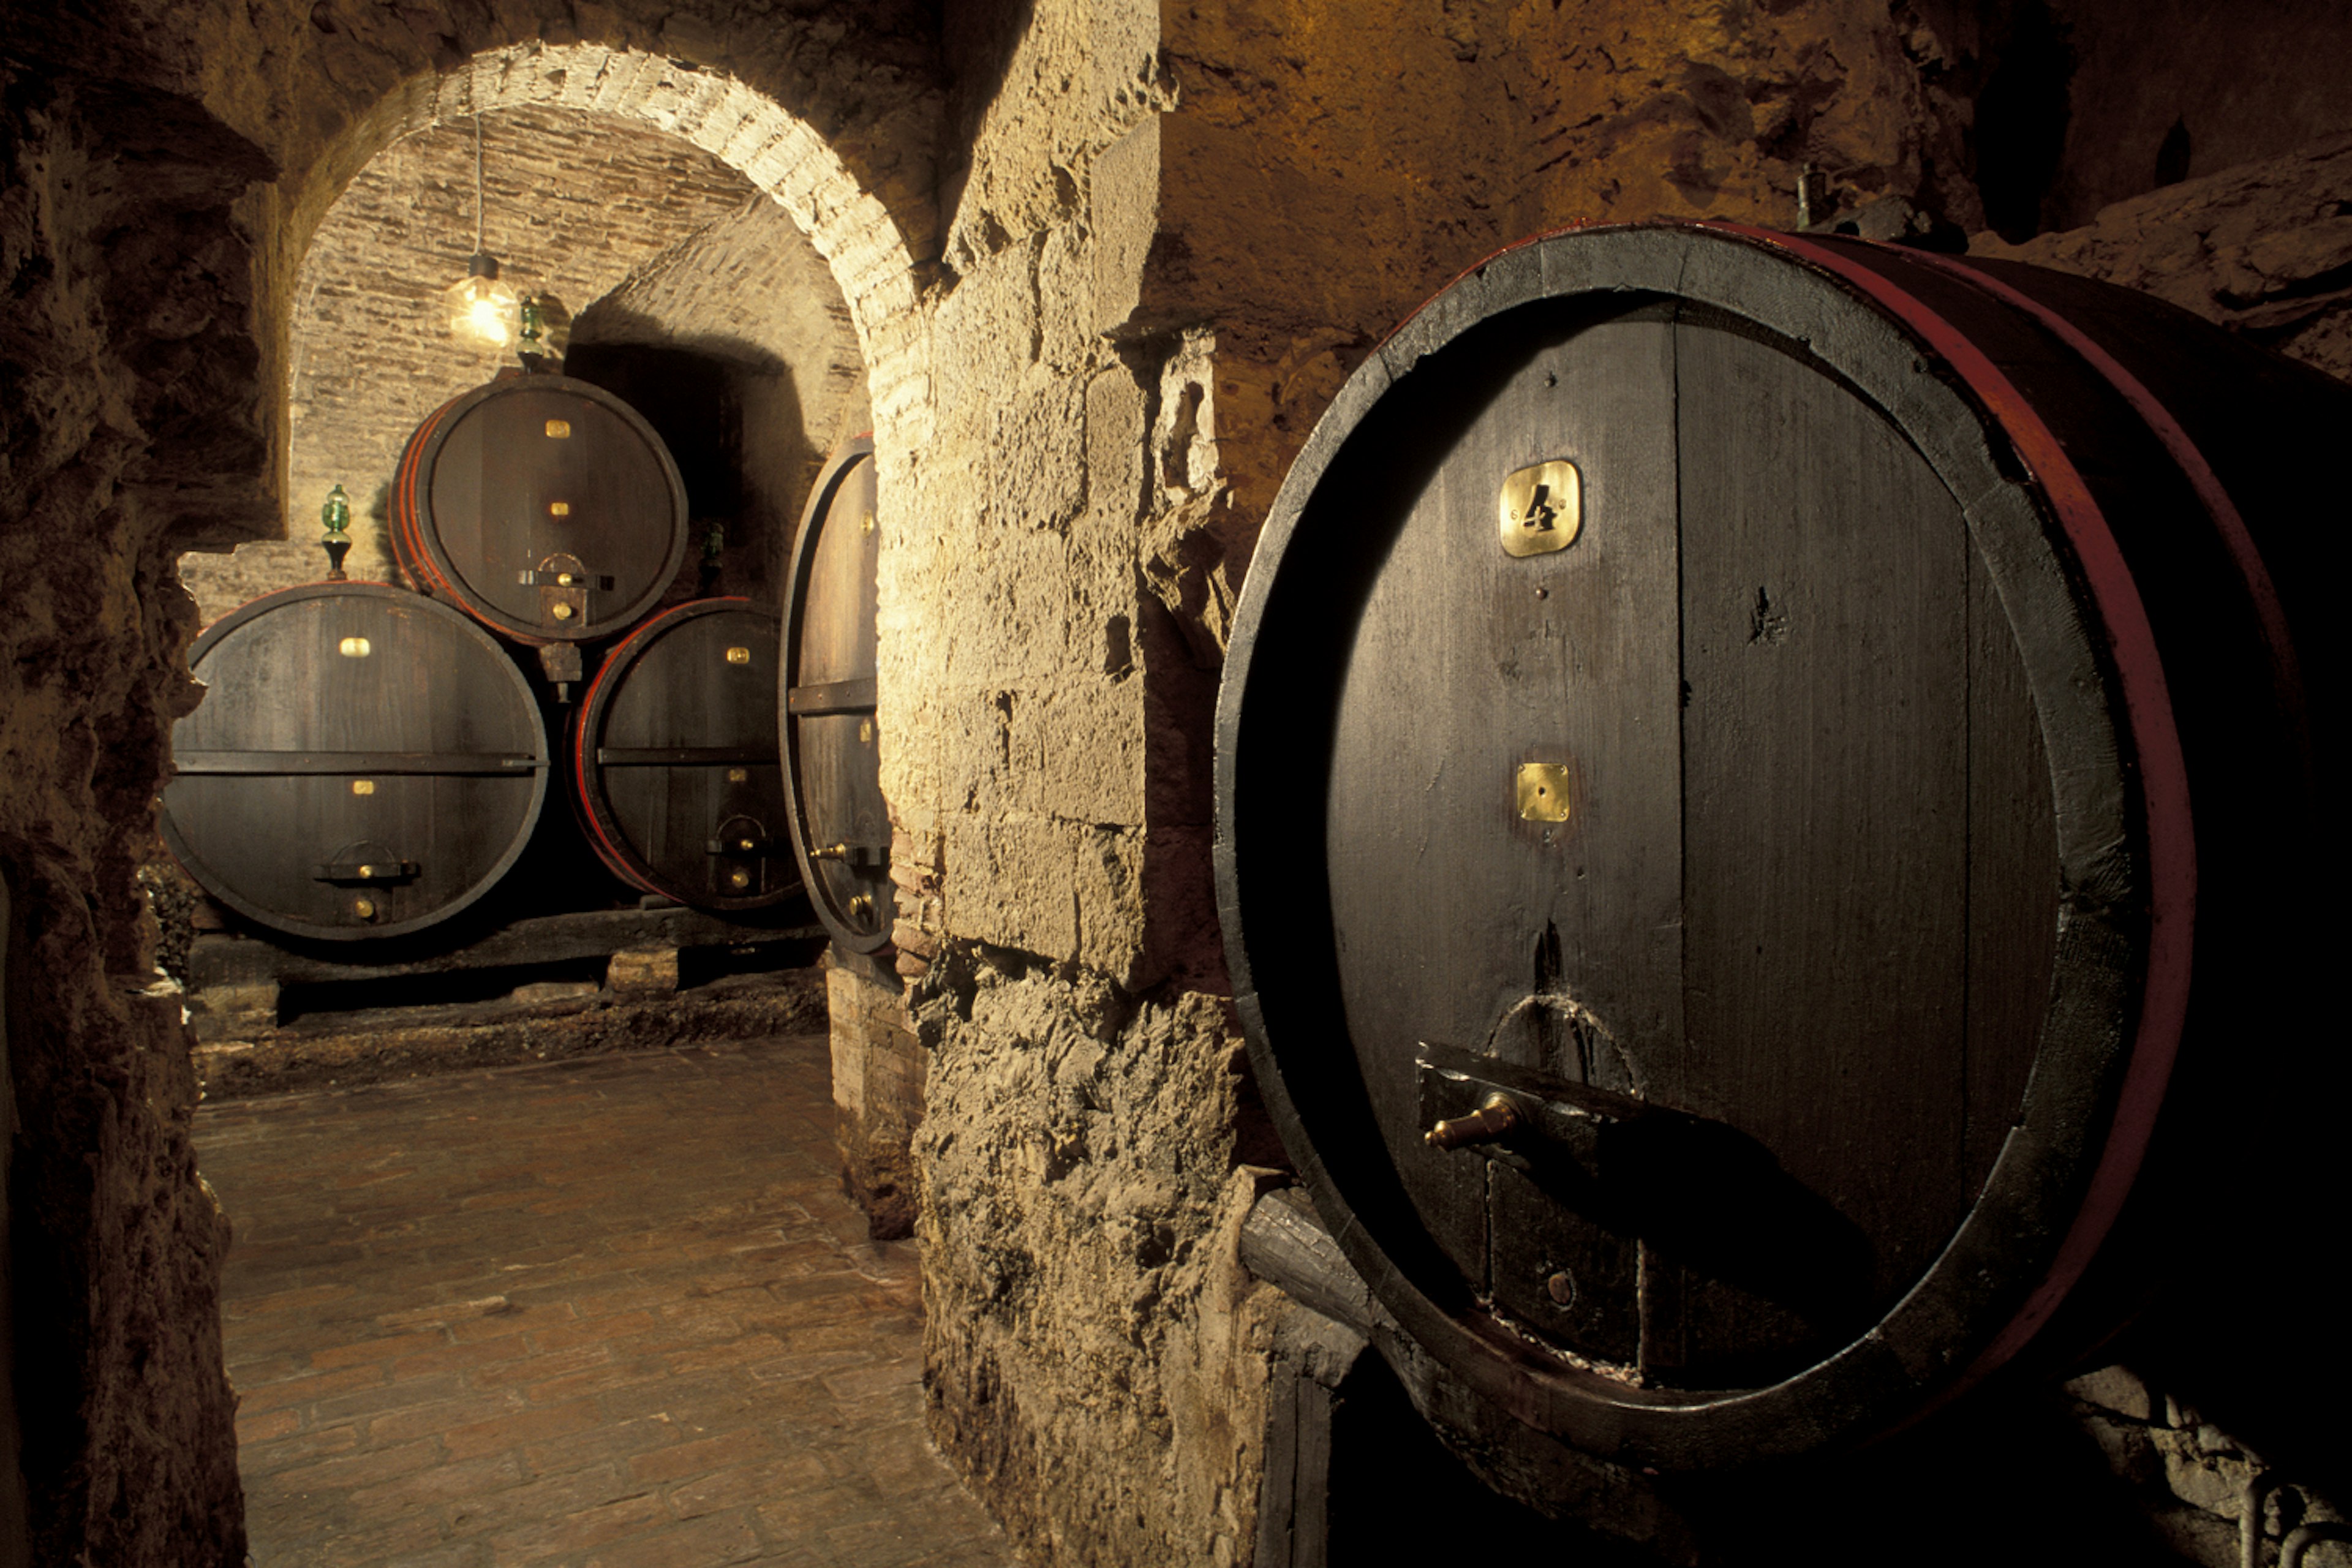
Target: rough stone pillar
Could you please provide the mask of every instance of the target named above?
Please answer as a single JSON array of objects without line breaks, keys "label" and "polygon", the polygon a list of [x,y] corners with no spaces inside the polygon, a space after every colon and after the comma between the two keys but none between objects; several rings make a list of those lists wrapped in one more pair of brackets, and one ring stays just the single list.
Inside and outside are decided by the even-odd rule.
[{"label": "rough stone pillar", "polygon": [[908,1022],[898,981],[884,963],[833,947],[825,956],[836,1129],[845,1192],[867,1215],[870,1233],[876,1240],[898,1239],[912,1233],[916,1215],[916,1188],[909,1148],[923,1110],[924,1058]]}]

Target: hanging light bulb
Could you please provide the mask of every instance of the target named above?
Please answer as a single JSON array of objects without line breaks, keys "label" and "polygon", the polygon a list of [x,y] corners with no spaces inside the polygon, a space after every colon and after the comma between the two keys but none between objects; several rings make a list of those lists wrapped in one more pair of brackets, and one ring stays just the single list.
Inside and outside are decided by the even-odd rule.
[{"label": "hanging light bulb", "polygon": [[500,349],[514,342],[518,330],[518,299],[514,289],[499,279],[498,259],[486,250],[483,236],[484,207],[480,119],[478,110],[474,117],[477,227],[475,252],[469,258],[467,276],[444,291],[449,329],[454,335]]}]

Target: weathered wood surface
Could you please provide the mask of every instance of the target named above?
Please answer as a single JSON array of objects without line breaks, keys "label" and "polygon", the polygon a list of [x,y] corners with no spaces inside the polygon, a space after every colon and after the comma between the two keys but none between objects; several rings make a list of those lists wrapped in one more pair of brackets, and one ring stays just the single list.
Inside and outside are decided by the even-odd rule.
[{"label": "weathered wood surface", "polygon": [[789,809],[775,731],[779,618],[775,610],[740,598],[722,598],[679,604],[647,622],[610,653],[583,700],[572,747],[574,802],[596,853],[632,886],[718,911],[743,911],[772,906],[801,889],[785,832]]},{"label": "weathered wood surface", "polygon": [[1305,1568],[1342,1560],[1331,1555],[1333,1496],[1345,1491],[1361,1503],[1396,1504],[1394,1499],[1365,1499],[1365,1479],[1335,1468],[1334,1419],[1349,1389],[1387,1368],[1412,1405],[1486,1482],[1510,1496],[1533,1500],[1544,1514],[1580,1527],[1545,1541],[1544,1550],[1561,1550],[1586,1539],[1582,1531],[1636,1544],[1658,1562],[1696,1562],[1689,1525],[1645,1477],[1574,1451],[1484,1399],[1414,1343],[1352,1268],[1301,1189],[1277,1188],[1262,1194],[1245,1217],[1239,1237],[1239,1258],[1253,1276],[1279,1289],[1290,1300],[1276,1314],[1257,1561],[1273,1568]]},{"label": "weathered wood surface", "polygon": [[844,950],[877,953],[890,943],[895,895],[888,875],[890,817],[879,787],[879,740],[876,712],[877,560],[882,528],[871,439],[861,437],[843,446],[818,478],[800,525],[786,597],[782,638],[784,678],[775,715],[785,759],[794,847],[814,910]]},{"label": "weathered wood surface", "polygon": [[191,944],[188,963],[193,990],[202,991],[224,985],[274,982],[281,984],[375,980],[556,963],[642,950],[674,950],[803,942],[823,935],[815,925],[749,926],[688,907],[580,911],[518,920],[457,949],[387,962],[344,962],[286,949],[265,940],[226,933],[199,933]]},{"label": "weathered wood surface", "polygon": [[168,847],[207,892],[248,918],[291,935],[342,942],[394,937],[438,924],[477,901],[515,863],[538,820],[550,771],[550,750],[534,694],[504,649],[466,617],[425,597],[379,584],[327,584],[287,590],[241,608],[211,627],[191,650],[191,670],[208,688],[203,703],[173,727],[173,748],[191,766],[164,787],[160,825]]},{"label": "weathered wood surface", "polygon": [[400,564],[427,590],[446,597],[500,634],[528,643],[589,641],[624,631],[650,609],[676,577],[687,550],[688,514],[683,482],[666,447],[640,414],[600,387],[555,374],[502,378],[454,399],[423,421],[404,449],[394,486],[392,537]]},{"label": "weathered wood surface", "polygon": [[[2249,936],[2289,887],[2255,828],[2266,803],[2315,838],[2322,829],[2293,761],[2306,729],[2262,572],[2195,480],[2188,441],[2164,435],[2100,358],[1959,268],[1877,248],[1665,226],[1558,236],[1496,258],[1433,301],[1349,382],[1304,452],[1269,520],[1238,618],[1219,714],[1220,910],[1254,1062],[1302,1173],[1383,1305],[1470,1384],[1545,1428],[1653,1463],[1699,1468],[1808,1449],[1890,1422],[2028,1344],[2115,1221],[2186,1027],[2194,864],[2242,918],[2197,923],[2196,956],[2226,975],[2284,977]],[[1551,1165],[1425,1144],[1415,1063],[1434,1046],[1640,1098],[1696,1118],[1663,1164],[1621,1137],[1617,1173],[1581,1186]],[[1504,477],[1564,460],[1582,477],[1582,532],[1557,552],[1507,553],[1497,538]],[[1560,771],[1572,807],[1564,822],[1521,814],[1513,781],[1530,763]],[[2242,348],[2197,340],[2189,350],[2251,386]],[[2169,326],[2108,302],[2145,337]]]},{"label": "weathered wood surface", "polygon": [[1314,1211],[1303,1191],[1282,1187],[1262,1196],[1245,1218],[1239,1242],[1239,1260],[1253,1275],[1276,1285],[1303,1305],[1362,1334],[1370,1334],[1377,1324],[1390,1321]]}]

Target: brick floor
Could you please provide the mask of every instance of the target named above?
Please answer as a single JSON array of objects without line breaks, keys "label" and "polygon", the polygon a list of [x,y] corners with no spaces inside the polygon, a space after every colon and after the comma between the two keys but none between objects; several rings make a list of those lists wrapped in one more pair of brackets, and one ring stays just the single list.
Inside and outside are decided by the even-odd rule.
[{"label": "brick floor", "polygon": [[206,1105],[196,1120],[200,1164],[236,1229],[223,1297],[226,1361],[240,1398],[239,1452],[258,1568],[709,1568],[730,1563],[870,1568],[1011,1568],[1018,1560],[930,1447],[921,1421],[919,1292],[912,1243],[874,1244],[838,1187],[824,1039],[820,1035],[464,1073],[383,1087]]}]

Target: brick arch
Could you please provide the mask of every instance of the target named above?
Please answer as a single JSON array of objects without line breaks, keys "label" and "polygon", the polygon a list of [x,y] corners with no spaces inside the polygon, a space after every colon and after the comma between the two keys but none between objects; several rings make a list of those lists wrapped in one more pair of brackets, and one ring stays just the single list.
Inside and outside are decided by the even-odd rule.
[{"label": "brick arch", "polygon": [[634,48],[528,43],[484,51],[448,74],[414,79],[394,90],[353,130],[357,164],[401,136],[439,125],[462,123],[475,113],[527,107],[562,108],[635,121],[680,136],[740,173],[784,207],[829,267],[849,310],[866,372],[879,457],[887,471],[929,433],[928,347],[912,257],[899,223],[811,125],[737,78]]}]

